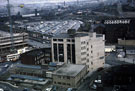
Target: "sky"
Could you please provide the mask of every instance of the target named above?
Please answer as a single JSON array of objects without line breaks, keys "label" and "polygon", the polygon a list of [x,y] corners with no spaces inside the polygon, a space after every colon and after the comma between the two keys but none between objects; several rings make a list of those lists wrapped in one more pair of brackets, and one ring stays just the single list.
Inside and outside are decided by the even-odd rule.
[{"label": "sky", "polygon": [[[52,3],[65,2],[63,1],[67,2],[74,1],[78,1],[76,0],[9,0],[11,4],[12,3],[16,3],[14,4],[22,3],[26,4],[37,3],[46,3],[44,2]],[[0,4],[6,4],[7,2],[7,0],[0,0]],[[80,1],[81,1],[82,0],[80,0]]]}]

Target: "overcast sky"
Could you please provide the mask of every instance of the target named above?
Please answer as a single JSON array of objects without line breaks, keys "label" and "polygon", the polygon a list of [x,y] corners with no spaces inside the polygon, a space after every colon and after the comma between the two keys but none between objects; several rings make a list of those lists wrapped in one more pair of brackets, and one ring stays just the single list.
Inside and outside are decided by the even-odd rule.
[{"label": "overcast sky", "polygon": [[[78,1],[76,0],[9,0],[11,4],[12,3],[25,3],[23,4],[28,3],[38,3],[49,2],[53,3],[62,2],[67,1],[65,2],[74,1]],[[7,0],[0,0],[0,4],[6,4],[7,2]],[[82,0],[78,0],[80,1]]]}]

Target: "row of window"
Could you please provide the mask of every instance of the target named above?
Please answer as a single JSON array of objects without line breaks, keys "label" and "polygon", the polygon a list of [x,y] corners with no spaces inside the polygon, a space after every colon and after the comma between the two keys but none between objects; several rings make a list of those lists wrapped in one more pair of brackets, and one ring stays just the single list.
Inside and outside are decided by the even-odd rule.
[{"label": "row of window", "polygon": [[82,50],[86,49],[86,46],[82,46],[84,47],[81,47],[81,51]]},{"label": "row of window", "polygon": [[66,83],[58,82],[54,82],[54,84],[65,85],[71,86],[71,84],[70,83]]},{"label": "row of window", "polygon": [[63,79],[70,79],[70,77],[68,76],[58,76],[58,78]]},{"label": "row of window", "polygon": [[82,40],[81,44],[85,44],[87,42],[83,41]]},{"label": "row of window", "polygon": [[87,59],[85,58],[80,59],[83,61],[84,61]]},{"label": "row of window", "polygon": [[87,52],[82,52],[81,55],[85,55],[86,53]]},{"label": "row of window", "polygon": [[103,56],[101,57],[100,58],[100,59],[104,59],[104,56]]},{"label": "row of window", "polygon": [[63,39],[53,39],[53,41],[56,41],[63,42]]},{"label": "row of window", "polygon": [[[63,42],[63,39],[53,39],[53,41],[56,41]],[[75,42],[75,40],[73,39],[67,39],[67,42]]]},{"label": "row of window", "polygon": [[75,40],[73,39],[67,39],[67,42],[75,42]]},{"label": "row of window", "polygon": [[32,73],[24,72],[17,71],[16,74],[27,75],[32,76],[43,77],[43,75],[41,74]]}]

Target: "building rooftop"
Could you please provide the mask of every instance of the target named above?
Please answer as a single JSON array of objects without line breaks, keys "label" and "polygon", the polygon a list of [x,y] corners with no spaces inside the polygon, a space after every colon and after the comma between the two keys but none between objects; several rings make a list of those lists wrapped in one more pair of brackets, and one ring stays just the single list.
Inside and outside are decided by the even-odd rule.
[{"label": "building rooftop", "polygon": [[34,50],[27,52],[27,55],[34,56],[38,56],[43,54],[44,53],[40,50]]},{"label": "building rooftop", "polygon": [[74,77],[75,76],[85,68],[85,65],[80,65],[70,64],[66,64],[64,65],[55,71],[53,74],[57,75],[68,76],[73,76]]},{"label": "building rooftop", "polygon": [[[9,32],[7,32],[0,30],[0,38],[10,37],[11,36]],[[13,33],[13,36],[18,36],[23,35],[27,35],[27,33]]]},{"label": "building rooftop", "polygon": [[48,43],[42,43],[37,41],[31,40],[29,39],[27,42],[28,44],[36,48],[50,48],[51,45]]},{"label": "building rooftop", "polygon": [[81,37],[88,36],[88,33],[76,33],[72,35],[67,33],[62,33],[53,37],[54,38],[70,38]]},{"label": "building rooftop", "polygon": [[29,65],[20,64],[16,65],[18,67],[16,68],[21,68],[34,69],[41,69],[41,66],[35,65],[37,66],[33,65]]},{"label": "building rooftop", "polygon": [[56,35],[60,33],[64,33],[67,32],[68,29],[77,29],[75,30],[79,29],[81,23],[82,25],[82,22],[81,21],[73,20],[68,20],[66,21],[49,21],[35,22],[25,24],[27,25],[27,27],[28,31],[32,31],[41,33],[42,34],[52,35]]}]

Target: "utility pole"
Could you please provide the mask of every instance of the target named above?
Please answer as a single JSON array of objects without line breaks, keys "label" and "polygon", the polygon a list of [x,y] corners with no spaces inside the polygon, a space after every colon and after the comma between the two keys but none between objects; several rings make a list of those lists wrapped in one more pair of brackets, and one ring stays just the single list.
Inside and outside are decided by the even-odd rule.
[{"label": "utility pole", "polygon": [[10,7],[9,0],[7,0],[7,6],[9,18],[10,30],[11,43],[11,47],[10,52],[14,52],[14,44],[13,35],[13,31],[12,26],[13,28],[11,15]]}]

